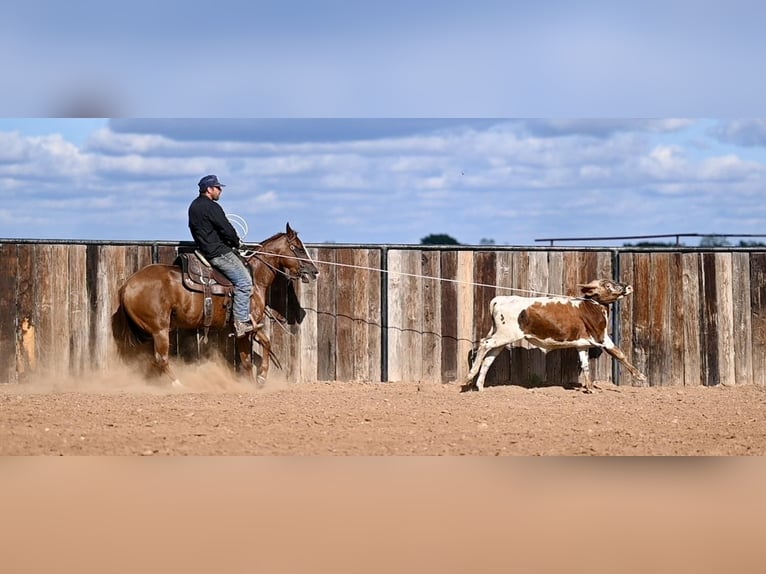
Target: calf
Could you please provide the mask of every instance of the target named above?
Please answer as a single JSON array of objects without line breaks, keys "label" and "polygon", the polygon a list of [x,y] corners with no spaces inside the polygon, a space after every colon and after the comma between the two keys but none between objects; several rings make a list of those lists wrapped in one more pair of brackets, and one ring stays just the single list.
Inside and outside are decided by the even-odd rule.
[{"label": "calf", "polygon": [[582,298],[501,296],[493,298],[490,303],[493,325],[487,337],[481,340],[474,362],[462,390],[466,391],[474,387],[479,391],[483,389],[485,377],[492,363],[502,350],[517,341],[524,340],[546,352],[553,349],[574,348],[578,350],[581,368],[585,378],[585,391],[590,393],[593,386],[589,371],[588,349],[592,347],[601,348],[623,364],[634,377],[642,383],[646,383],[646,378],[638,369],[628,362],[623,352],[616,346],[607,333],[609,305],[632,292],[632,286],[601,278],[586,285],[580,285]]}]

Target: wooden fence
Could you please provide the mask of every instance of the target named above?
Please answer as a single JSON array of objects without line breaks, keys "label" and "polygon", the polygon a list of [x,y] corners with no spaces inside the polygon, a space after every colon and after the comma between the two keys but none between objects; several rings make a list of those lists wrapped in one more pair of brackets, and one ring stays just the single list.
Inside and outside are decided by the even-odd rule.
[{"label": "wooden fence", "polygon": [[[319,380],[362,381],[457,381],[467,376],[469,353],[490,328],[489,301],[497,294],[578,294],[576,285],[604,276],[632,283],[635,292],[614,307],[612,336],[635,365],[647,374],[651,385],[766,384],[766,252],[753,249],[731,249],[543,248],[387,246],[310,245],[309,250],[321,272],[318,282],[296,284],[296,294],[306,315],[286,326],[266,325],[284,370],[271,372],[290,382]],[[34,372],[57,376],[81,376],[119,364],[109,322],[117,304],[117,290],[132,273],[151,262],[172,262],[183,243],[136,242],[116,243],[0,240],[0,382],[17,382]],[[527,385],[558,384],[576,381],[578,361],[574,350],[544,353],[522,344],[496,359],[487,381]],[[179,333],[172,342],[175,360],[195,360],[206,353],[196,333]],[[607,355],[591,361],[595,378],[631,385],[630,375],[621,373]],[[233,362],[232,340],[219,332],[212,337],[214,347]]]}]

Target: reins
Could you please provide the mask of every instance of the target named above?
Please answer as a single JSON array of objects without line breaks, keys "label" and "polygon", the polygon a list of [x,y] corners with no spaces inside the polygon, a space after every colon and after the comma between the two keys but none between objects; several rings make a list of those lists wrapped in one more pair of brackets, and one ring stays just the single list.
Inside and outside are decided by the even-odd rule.
[{"label": "reins", "polygon": [[[275,273],[280,274],[289,280],[295,279],[291,275],[285,272],[269,262],[259,255],[264,252],[256,252],[247,259],[255,258],[262,263],[268,268],[275,272]],[[280,256],[276,254],[266,253],[268,255]]]}]

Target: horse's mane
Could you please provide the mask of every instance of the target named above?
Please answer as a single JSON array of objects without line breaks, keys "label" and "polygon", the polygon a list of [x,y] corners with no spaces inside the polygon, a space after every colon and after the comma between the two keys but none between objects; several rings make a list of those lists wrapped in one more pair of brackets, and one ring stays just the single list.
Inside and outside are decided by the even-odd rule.
[{"label": "horse's mane", "polygon": [[278,232],[269,237],[261,242],[261,244],[264,244],[273,240],[275,240],[282,236],[286,235],[286,234],[283,230],[282,232]]}]

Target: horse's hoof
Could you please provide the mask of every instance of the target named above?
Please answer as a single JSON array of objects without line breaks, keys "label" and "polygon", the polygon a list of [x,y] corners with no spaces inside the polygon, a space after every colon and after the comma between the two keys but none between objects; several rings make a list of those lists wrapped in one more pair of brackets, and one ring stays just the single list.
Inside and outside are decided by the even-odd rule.
[{"label": "horse's hoof", "polygon": [[177,379],[176,379],[172,381],[171,386],[171,387],[181,389],[179,388],[184,388],[184,385]]},{"label": "horse's hoof", "polygon": [[266,382],[266,381],[265,377],[259,376],[257,376],[256,381],[256,385],[259,389],[264,387]]}]

